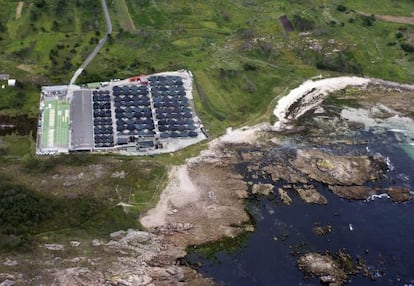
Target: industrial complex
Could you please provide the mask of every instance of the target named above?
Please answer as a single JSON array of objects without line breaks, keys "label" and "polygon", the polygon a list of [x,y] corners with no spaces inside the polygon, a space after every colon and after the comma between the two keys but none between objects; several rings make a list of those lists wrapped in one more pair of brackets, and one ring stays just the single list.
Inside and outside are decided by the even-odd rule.
[{"label": "industrial complex", "polygon": [[114,152],[127,155],[152,154],[171,152],[178,150],[206,139],[206,134],[202,124],[195,112],[192,90],[192,74],[188,71],[179,71],[155,74],[147,76],[143,75],[123,80],[114,80],[86,86],[67,85],[63,86],[42,86],[36,149],[37,155],[76,152]]}]

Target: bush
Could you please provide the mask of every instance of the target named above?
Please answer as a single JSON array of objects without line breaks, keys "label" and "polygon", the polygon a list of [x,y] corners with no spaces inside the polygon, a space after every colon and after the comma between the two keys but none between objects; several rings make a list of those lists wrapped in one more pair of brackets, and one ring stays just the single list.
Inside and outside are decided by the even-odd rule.
[{"label": "bush", "polygon": [[325,56],[320,56],[316,63],[316,67],[319,69],[340,72],[344,72],[356,74],[362,74],[363,70],[362,66],[354,61],[353,56],[351,53],[342,52],[335,55]]},{"label": "bush", "polygon": [[402,32],[398,31],[395,35],[396,38],[399,39],[404,38],[404,36]]},{"label": "bush", "polygon": [[315,24],[313,20],[307,19],[302,17],[298,15],[294,15],[293,18],[293,24],[297,30],[301,31],[302,32],[312,30],[315,28]]},{"label": "bush", "polygon": [[366,15],[361,15],[362,23],[363,27],[364,26],[370,27],[368,26],[373,26],[376,20],[375,17],[375,15],[365,16]]},{"label": "bush", "polygon": [[38,224],[48,217],[50,209],[50,204],[48,200],[22,186],[9,182],[2,182],[0,186],[0,232],[7,235],[11,234],[18,235],[29,232],[32,227]]},{"label": "bush", "polygon": [[414,46],[408,43],[402,43],[401,46],[402,49],[406,52],[410,53],[414,53]]},{"label": "bush", "polygon": [[346,6],[340,4],[337,6],[337,10],[341,12],[343,12],[347,11],[347,10]]}]

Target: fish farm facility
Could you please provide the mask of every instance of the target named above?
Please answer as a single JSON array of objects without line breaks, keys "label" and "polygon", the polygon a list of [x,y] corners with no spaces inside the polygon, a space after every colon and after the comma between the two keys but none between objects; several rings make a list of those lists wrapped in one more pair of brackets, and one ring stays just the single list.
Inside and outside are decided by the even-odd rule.
[{"label": "fish farm facility", "polygon": [[207,138],[204,128],[195,112],[192,90],[192,74],[188,71],[179,71],[155,74],[147,76],[143,75],[123,80],[114,80],[82,86],[69,85],[65,86],[42,86],[36,149],[37,155],[43,155],[74,152],[111,152],[129,155],[142,155],[173,152],[199,142]]}]

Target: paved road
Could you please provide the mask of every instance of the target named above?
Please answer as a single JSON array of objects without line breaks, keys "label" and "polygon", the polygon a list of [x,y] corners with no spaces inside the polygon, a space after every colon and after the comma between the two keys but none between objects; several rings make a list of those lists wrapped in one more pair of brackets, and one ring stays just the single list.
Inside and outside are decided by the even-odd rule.
[{"label": "paved road", "polygon": [[82,64],[76,71],[70,81],[69,85],[73,85],[79,76],[86,67],[93,59],[95,57],[106,42],[108,38],[108,37],[112,32],[112,25],[107,5],[106,0],[102,0],[102,6],[104,13],[107,26],[107,32],[104,36],[99,42],[98,44],[92,52],[86,59]]}]

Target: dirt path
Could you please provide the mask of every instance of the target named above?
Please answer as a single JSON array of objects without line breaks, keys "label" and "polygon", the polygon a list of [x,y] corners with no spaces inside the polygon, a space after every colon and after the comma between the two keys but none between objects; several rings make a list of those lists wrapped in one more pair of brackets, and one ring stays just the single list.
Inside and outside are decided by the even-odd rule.
[{"label": "dirt path", "polygon": [[125,11],[128,18],[129,25],[127,25],[131,28],[129,30],[133,31],[137,29],[136,28],[133,20],[132,19],[131,15],[130,15],[128,7],[125,1],[126,0],[121,0],[121,4],[123,5]]},{"label": "dirt path", "polygon": [[[382,21],[397,23],[405,24],[409,24],[414,25],[414,11],[411,15],[411,17],[396,16],[388,15],[375,15],[376,18]],[[370,16],[371,14],[360,11],[357,11],[358,14],[366,16]]]},{"label": "dirt path", "polygon": [[402,17],[398,16],[382,15],[378,15],[377,18],[384,21],[397,23],[406,24],[413,24],[414,26],[414,17]]},{"label": "dirt path", "polygon": [[16,8],[16,19],[22,18],[21,17],[22,11],[24,3],[23,1],[19,1]]}]

